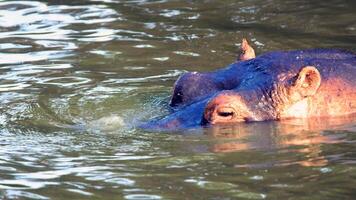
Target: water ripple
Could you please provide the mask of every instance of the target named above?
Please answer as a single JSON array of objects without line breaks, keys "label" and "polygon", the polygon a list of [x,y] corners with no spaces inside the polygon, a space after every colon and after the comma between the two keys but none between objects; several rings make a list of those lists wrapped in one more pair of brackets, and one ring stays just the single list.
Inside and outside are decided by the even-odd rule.
[{"label": "water ripple", "polygon": [[25,188],[37,189],[42,188],[48,185],[59,185],[59,183],[54,182],[38,181],[24,180],[26,179],[16,180],[8,180],[4,179],[6,180],[0,180],[0,189],[27,189]]},{"label": "water ripple", "polygon": [[[5,195],[6,198],[3,199],[20,199],[24,198],[29,199],[41,200],[45,200],[50,199],[50,198],[40,195],[30,192],[19,190],[7,190],[4,195]],[[1,193],[0,196],[1,197],[2,197]]]},{"label": "water ripple", "polygon": [[67,56],[72,55],[68,53],[70,52],[62,51],[53,51],[48,50],[48,51],[33,52],[27,53],[0,53],[0,64],[14,64],[18,63],[31,62],[44,60],[61,58]]},{"label": "water ripple", "polygon": [[1,84],[0,87],[0,92],[5,92],[12,91],[21,90],[25,88],[30,86],[30,84],[20,83],[14,83],[12,84]]},{"label": "water ripple", "polygon": [[[71,56],[72,55],[70,51],[78,48],[78,45],[70,40],[89,41],[95,41],[99,42],[111,40],[120,37],[115,34],[119,31],[107,28],[98,28],[94,30],[90,28],[77,30],[70,25],[84,24],[82,26],[88,26],[94,24],[103,24],[113,22],[117,20],[123,20],[115,10],[111,9],[104,5],[87,6],[47,5],[43,3],[31,1],[22,1],[20,2],[0,2],[1,13],[0,18],[0,28],[7,30],[0,33],[0,41],[5,40],[10,38],[15,40],[13,44],[6,43],[1,45],[1,50],[11,49],[9,50],[18,49],[16,53],[12,52],[0,53],[0,64],[9,64],[31,62],[54,59]],[[36,44],[42,47],[40,51],[37,50],[29,52],[19,52],[20,49],[25,50],[29,48],[37,48]],[[32,43],[27,41],[26,44],[15,44],[22,39],[29,39]],[[83,34],[88,34],[83,38]]]},{"label": "water ripple", "polygon": [[22,180],[31,180],[35,179],[38,180],[42,180],[55,179],[65,175],[74,174],[92,174],[89,172],[92,172],[100,170],[105,170],[110,168],[103,166],[94,166],[92,167],[73,167],[60,170],[44,171],[37,172],[31,173],[20,173],[14,174],[16,177]]},{"label": "water ripple", "polygon": [[123,198],[130,200],[145,199],[149,200],[153,200],[162,199],[162,197],[157,195],[145,194],[130,194],[132,195],[127,195]]},{"label": "water ripple", "polygon": [[[0,8],[3,8],[2,13],[0,17],[1,27],[18,27],[19,33],[25,33],[31,31],[37,32],[46,30],[47,31],[60,28],[72,24],[94,24],[111,22],[117,20],[123,20],[115,10],[111,9],[104,5],[88,6],[78,6],[56,5],[48,6],[43,3],[31,1],[22,1],[20,2],[0,2]],[[13,35],[13,32],[6,32],[10,35]],[[7,20],[12,19],[14,20]]]},{"label": "water ripple", "polygon": [[47,78],[43,78],[43,79],[38,81],[38,83],[45,85],[55,85],[59,87],[64,87],[71,88],[74,86],[82,85],[87,84],[92,81],[90,80],[92,79],[81,77],[72,76],[67,76],[65,77]]},{"label": "water ripple", "polygon": [[132,83],[143,82],[158,81],[162,81],[170,79],[173,77],[176,77],[181,74],[185,72],[186,71],[180,70],[171,70],[165,74],[149,76],[145,77],[133,78],[112,79],[110,79],[103,82],[106,83]]}]

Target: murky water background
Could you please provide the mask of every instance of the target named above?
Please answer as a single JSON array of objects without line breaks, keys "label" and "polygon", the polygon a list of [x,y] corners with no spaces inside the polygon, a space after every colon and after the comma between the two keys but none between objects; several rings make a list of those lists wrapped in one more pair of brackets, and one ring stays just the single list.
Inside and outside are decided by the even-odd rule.
[{"label": "murky water background", "polygon": [[334,47],[356,51],[356,5],[354,1],[282,1],[278,0],[224,1],[213,0],[197,1],[103,0],[81,1],[54,0],[50,1],[0,1],[0,199],[354,199],[356,195],[356,127],[355,118],[300,122],[266,122],[172,133],[148,133],[134,127],[137,122],[167,114],[167,103],[174,80],[185,71],[208,71],[227,65],[235,59],[240,39],[245,36],[251,41],[258,55],[273,50],[324,47]]}]

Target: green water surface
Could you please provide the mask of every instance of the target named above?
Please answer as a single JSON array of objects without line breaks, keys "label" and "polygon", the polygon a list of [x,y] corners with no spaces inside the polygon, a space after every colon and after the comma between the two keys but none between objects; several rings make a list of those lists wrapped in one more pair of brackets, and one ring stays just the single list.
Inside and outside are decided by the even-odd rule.
[{"label": "green water surface", "polygon": [[0,1],[0,199],[225,199],[356,199],[356,123],[354,118],[328,119],[317,121],[303,121],[265,122],[161,133],[149,132],[135,128],[138,122],[161,116],[169,112],[167,108],[172,86],[179,75],[187,71],[209,71],[228,65],[236,59],[240,40],[246,36],[258,55],[270,51],[323,47],[356,50],[356,1],[338,0],[320,1],[249,0],[245,1],[211,0],[53,0],[49,1]]}]

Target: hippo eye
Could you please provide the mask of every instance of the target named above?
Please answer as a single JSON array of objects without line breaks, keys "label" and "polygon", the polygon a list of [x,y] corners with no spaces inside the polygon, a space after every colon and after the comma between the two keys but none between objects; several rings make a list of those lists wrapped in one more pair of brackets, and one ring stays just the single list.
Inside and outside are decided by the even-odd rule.
[{"label": "hippo eye", "polygon": [[233,116],[234,113],[232,112],[218,112],[219,116],[225,117],[232,116]]},{"label": "hippo eye", "polygon": [[221,116],[219,117],[224,117],[224,118],[228,117],[232,118],[234,116],[235,112],[232,108],[226,107],[221,107],[223,108],[219,108],[217,111],[217,115]]}]

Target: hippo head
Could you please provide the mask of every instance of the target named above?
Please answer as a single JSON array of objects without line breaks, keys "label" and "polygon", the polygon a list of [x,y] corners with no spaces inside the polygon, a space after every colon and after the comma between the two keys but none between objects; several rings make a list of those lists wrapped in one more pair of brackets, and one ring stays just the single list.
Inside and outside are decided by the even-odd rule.
[{"label": "hippo head", "polygon": [[[174,85],[173,89],[173,93],[169,104],[172,108],[176,108],[183,107],[192,103],[200,100],[216,92],[227,89],[232,89],[236,87],[244,77],[238,76],[241,72],[242,69],[232,66],[229,71],[223,70],[218,70],[213,72],[207,73],[191,72],[185,73],[178,78]],[[246,39],[243,39],[241,43],[240,50],[241,53],[237,56],[237,61],[246,61],[255,58],[255,54],[254,50],[248,43]]]},{"label": "hippo head", "polygon": [[146,129],[171,129],[183,129],[193,127],[209,125],[256,121],[277,120],[292,118],[329,117],[356,113],[356,88],[354,78],[356,74],[356,57],[354,53],[340,50],[320,49],[313,49],[309,50],[279,51],[264,54],[254,58],[254,54],[239,57],[240,59],[227,67],[212,72],[202,73],[193,72],[184,74],[176,81],[170,105],[173,109],[171,113],[163,118],[155,119],[141,126]]},{"label": "hippo head", "polygon": [[208,124],[230,123],[254,121],[261,121],[272,120],[291,117],[302,117],[308,112],[305,100],[309,97],[313,96],[317,91],[321,83],[321,77],[318,69],[312,66],[306,66],[296,73],[283,73],[274,75],[272,74],[262,74],[262,77],[255,77],[259,83],[254,80],[252,85],[248,83],[248,81],[242,83],[236,88],[232,90],[225,90],[220,92],[210,99],[204,109],[203,119],[203,123]]},{"label": "hippo head", "polygon": [[199,100],[206,96],[207,94],[218,91],[223,89],[223,85],[216,83],[206,74],[195,72],[189,72],[180,76],[177,80],[174,85],[173,94],[170,100],[169,104],[172,108],[181,107],[189,104]]}]

